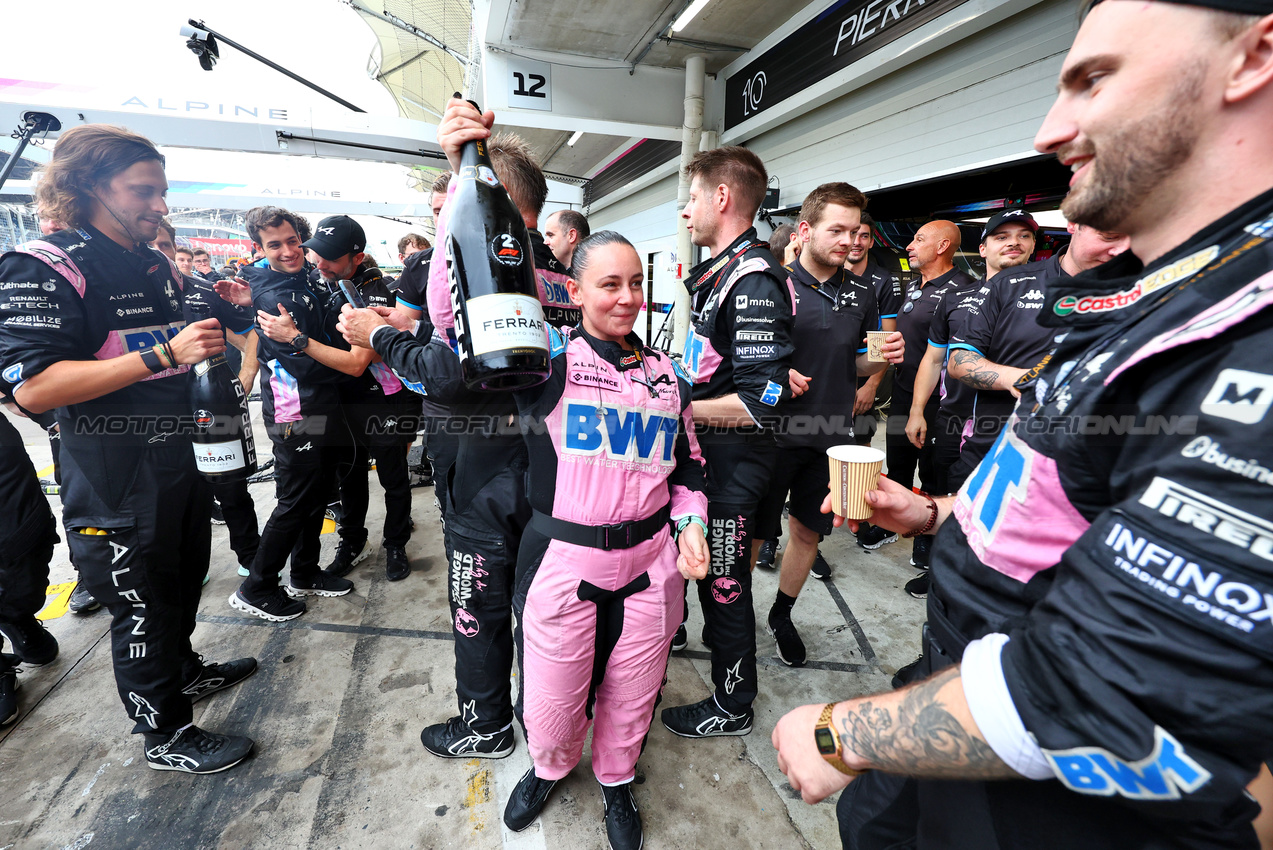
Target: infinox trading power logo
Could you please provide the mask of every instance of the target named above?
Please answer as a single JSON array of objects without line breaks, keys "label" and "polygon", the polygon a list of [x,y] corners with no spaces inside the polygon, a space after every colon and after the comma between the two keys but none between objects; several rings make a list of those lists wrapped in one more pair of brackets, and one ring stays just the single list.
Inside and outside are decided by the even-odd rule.
[{"label": "infinox trading power logo", "polygon": [[520,266],[523,260],[524,252],[519,242],[510,234],[504,233],[494,237],[490,243],[491,256],[502,265],[513,267]]},{"label": "infinox trading power logo", "polygon": [[1077,313],[1081,315],[1106,312],[1123,309],[1137,302],[1144,296],[1201,270],[1220,254],[1219,245],[1213,245],[1139,279],[1130,289],[1106,295],[1082,296],[1063,296],[1056,301],[1052,309],[1059,317]]}]

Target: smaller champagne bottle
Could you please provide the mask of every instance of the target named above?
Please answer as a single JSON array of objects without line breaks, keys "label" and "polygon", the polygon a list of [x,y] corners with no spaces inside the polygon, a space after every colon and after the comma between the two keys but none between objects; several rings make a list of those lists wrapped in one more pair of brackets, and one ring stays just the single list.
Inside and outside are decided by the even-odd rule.
[{"label": "smaller champagne bottle", "polygon": [[[246,394],[237,376],[230,367],[222,352],[195,365],[191,368],[190,399],[195,425],[193,444],[198,471],[213,483],[243,479],[257,471],[257,460]],[[209,318],[211,310],[206,304],[191,304],[189,308],[194,321]]]}]

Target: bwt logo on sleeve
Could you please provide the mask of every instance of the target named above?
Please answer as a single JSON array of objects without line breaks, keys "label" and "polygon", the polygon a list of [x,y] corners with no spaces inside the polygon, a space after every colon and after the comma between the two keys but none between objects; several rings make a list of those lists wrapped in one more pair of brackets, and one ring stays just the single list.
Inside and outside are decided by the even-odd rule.
[{"label": "bwt logo on sleeve", "polygon": [[671,462],[680,419],[639,409],[616,405],[600,406],[585,402],[568,402],[563,422],[563,445],[566,452],[582,455],[599,455],[604,452],[607,457],[621,460]]},{"label": "bwt logo on sleeve", "polygon": [[1162,800],[1179,799],[1181,794],[1196,791],[1210,780],[1211,774],[1188,755],[1176,739],[1160,727],[1154,726],[1155,747],[1145,759],[1128,762],[1102,748],[1086,747],[1064,750],[1042,750],[1061,783],[1079,793],[1101,796],[1117,795],[1134,800]]}]

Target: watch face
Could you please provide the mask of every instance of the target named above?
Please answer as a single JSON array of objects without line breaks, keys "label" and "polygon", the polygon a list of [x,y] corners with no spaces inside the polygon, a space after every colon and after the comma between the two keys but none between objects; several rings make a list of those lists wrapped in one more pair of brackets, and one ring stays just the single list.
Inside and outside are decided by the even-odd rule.
[{"label": "watch face", "polygon": [[834,735],[830,729],[825,727],[819,727],[815,729],[815,739],[819,752],[824,755],[834,755],[837,753],[836,740]]}]

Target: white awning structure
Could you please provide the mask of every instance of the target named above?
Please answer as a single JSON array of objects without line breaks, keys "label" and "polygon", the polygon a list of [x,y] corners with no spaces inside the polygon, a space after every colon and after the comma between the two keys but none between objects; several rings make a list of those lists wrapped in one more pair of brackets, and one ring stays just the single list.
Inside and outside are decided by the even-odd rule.
[{"label": "white awning structure", "polygon": [[466,88],[467,60],[471,50],[470,37],[473,10],[467,0],[346,0],[377,37],[378,45],[369,62],[369,74],[384,85],[397,103],[401,116],[434,124],[439,120],[451,95]]}]

